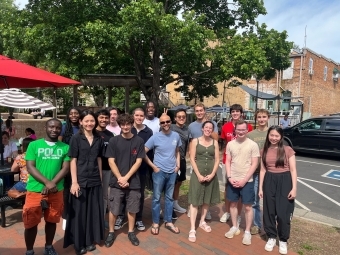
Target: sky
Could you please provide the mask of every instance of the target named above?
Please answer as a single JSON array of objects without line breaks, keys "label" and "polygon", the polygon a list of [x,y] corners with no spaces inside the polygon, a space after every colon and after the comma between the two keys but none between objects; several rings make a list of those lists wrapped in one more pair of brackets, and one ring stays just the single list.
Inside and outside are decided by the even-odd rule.
[{"label": "sky", "polygon": [[[292,41],[301,48],[305,46],[305,37],[306,39],[306,46],[315,52],[323,55],[327,58],[331,59],[340,64],[340,33],[338,29],[340,26],[340,16],[339,12],[340,8],[340,0],[264,0],[265,7],[267,11],[267,15],[260,15],[257,20],[260,23],[266,23],[269,29],[274,29],[281,32],[285,29],[288,33],[288,41]],[[16,0],[14,2],[22,8],[28,3],[28,0]]]}]

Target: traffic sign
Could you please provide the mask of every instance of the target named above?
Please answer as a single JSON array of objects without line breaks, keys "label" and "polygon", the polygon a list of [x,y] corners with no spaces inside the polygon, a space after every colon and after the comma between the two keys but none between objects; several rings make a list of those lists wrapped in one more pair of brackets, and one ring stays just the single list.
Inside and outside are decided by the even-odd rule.
[{"label": "traffic sign", "polygon": [[340,180],[340,170],[335,170],[331,169],[331,170],[321,176],[333,179]]}]

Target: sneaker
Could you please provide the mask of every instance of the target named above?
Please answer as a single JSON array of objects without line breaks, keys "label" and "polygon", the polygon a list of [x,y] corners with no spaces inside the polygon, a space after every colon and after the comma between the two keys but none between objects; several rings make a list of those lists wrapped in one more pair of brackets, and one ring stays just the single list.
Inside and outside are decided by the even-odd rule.
[{"label": "sneaker", "polygon": [[255,226],[251,227],[250,233],[253,235],[259,234],[260,232],[260,228],[258,226]]},{"label": "sneaker", "polygon": [[174,220],[178,219],[178,217],[174,210],[173,209],[172,216],[173,221]]},{"label": "sneaker", "polygon": [[220,222],[225,223],[230,219],[230,213],[227,212],[223,214],[220,219]]},{"label": "sneaker", "polygon": [[136,221],[136,224],[135,224],[137,228],[137,230],[142,231],[146,230],[145,229],[145,226],[142,221]]},{"label": "sneaker", "polygon": [[117,217],[114,228],[114,230],[118,230],[122,228],[123,227],[125,223],[123,218],[121,217]]},{"label": "sneaker", "polygon": [[242,243],[245,245],[250,245],[251,243],[251,236],[250,232],[245,232],[243,238]]},{"label": "sneaker", "polygon": [[210,211],[208,210],[206,215],[205,220],[211,220],[212,218]]},{"label": "sneaker", "polygon": [[241,216],[239,215],[237,219],[237,223],[238,227],[240,227],[241,221]]},{"label": "sneaker", "polygon": [[265,250],[271,252],[269,251],[273,251],[273,249],[276,244],[276,239],[272,238],[269,238],[265,246]]},{"label": "sneaker", "polygon": [[185,213],[187,210],[183,208],[180,206],[179,207],[178,201],[174,201],[173,206],[173,210],[179,213]]},{"label": "sneaker", "polygon": [[279,253],[282,254],[287,254],[287,242],[279,241]]},{"label": "sneaker", "polygon": [[58,254],[55,250],[53,246],[52,246],[48,248],[46,247],[45,246],[44,253],[42,254],[47,255],[58,255]]},{"label": "sneaker", "polygon": [[129,232],[128,234],[128,238],[130,241],[134,246],[138,246],[140,242],[139,241],[134,232]]},{"label": "sneaker", "polygon": [[233,226],[229,231],[225,233],[225,237],[230,239],[234,237],[235,235],[239,235],[240,233],[240,232],[239,228],[237,228]]},{"label": "sneaker", "polygon": [[27,250],[25,254],[26,255],[34,255],[35,254],[34,251],[28,252]]},{"label": "sneaker", "polygon": [[106,238],[104,243],[107,248],[108,246],[108,248],[112,246],[116,238],[115,234],[113,233],[115,232],[109,232],[107,237]]}]

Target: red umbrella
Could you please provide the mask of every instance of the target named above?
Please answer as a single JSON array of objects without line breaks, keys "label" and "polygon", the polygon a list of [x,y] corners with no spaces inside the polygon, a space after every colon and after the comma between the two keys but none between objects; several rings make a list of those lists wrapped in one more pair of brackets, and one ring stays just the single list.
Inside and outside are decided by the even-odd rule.
[{"label": "red umbrella", "polygon": [[0,88],[27,88],[60,87],[72,85],[80,84],[80,82],[60,76],[44,70],[31,66],[9,58],[4,56],[0,55]]}]

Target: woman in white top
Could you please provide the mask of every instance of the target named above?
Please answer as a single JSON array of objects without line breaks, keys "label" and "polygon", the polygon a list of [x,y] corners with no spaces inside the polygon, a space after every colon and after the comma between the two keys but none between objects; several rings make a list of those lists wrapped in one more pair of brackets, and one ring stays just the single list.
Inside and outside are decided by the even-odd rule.
[{"label": "woman in white top", "polygon": [[16,158],[16,157],[18,154],[18,150],[15,142],[10,141],[10,136],[8,132],[4,131],[2,133],[2,142],[4,146],[4,151],[3,155],[4,159],[11,158]]}]

